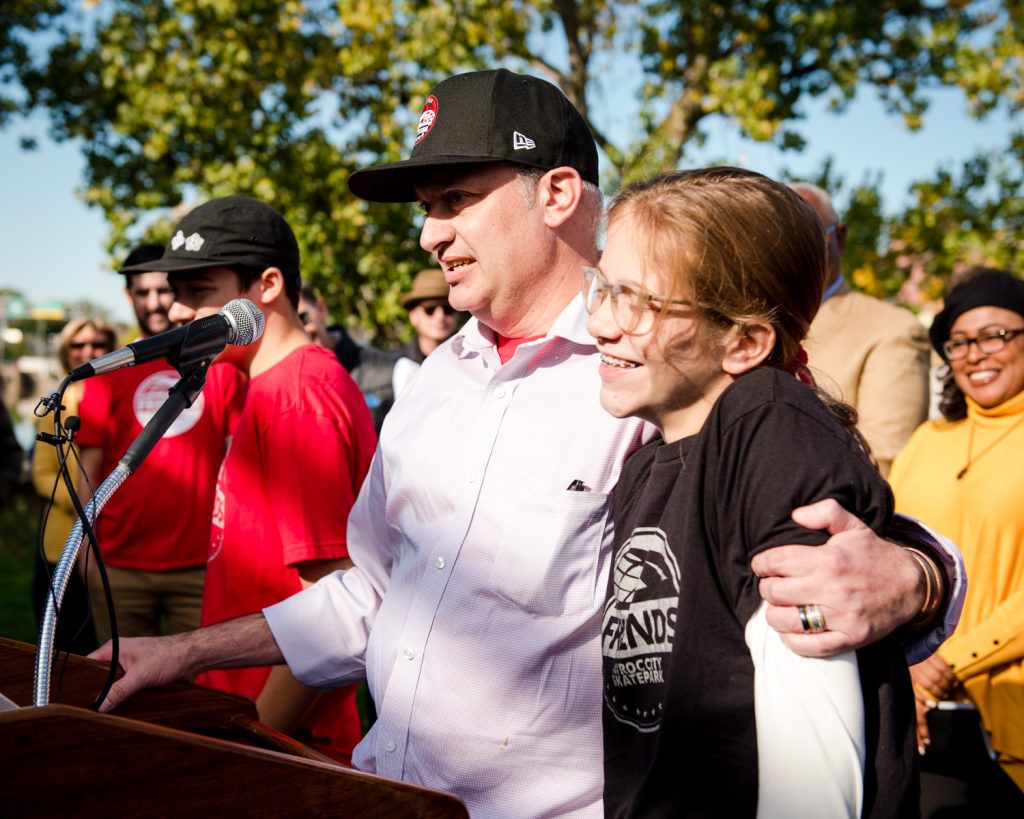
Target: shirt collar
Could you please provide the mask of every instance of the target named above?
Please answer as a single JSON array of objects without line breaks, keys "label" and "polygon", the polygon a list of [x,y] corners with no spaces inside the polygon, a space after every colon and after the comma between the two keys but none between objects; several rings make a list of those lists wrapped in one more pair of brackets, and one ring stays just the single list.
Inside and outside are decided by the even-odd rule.
[{"label": "shirt collar", "polygon": [[[555,338],[562,338],[578,345],[595,347],[595,339],[586,331],[587,314],[583,307],[582,295],[577,294],[556,318],[552,326],[544,337],[528,344],[543,344]],[[466,348],[478,350],[496,347],[496,334],[492,329],[482,324],[475,317],[471,317],[455,337],[462,339],[462,343]]]},{"label": "shirt collar", "polygon": [[820,303],[823,304],[830,298],[838,293],[845,283],[845,279],[841,274],[829,285],[824,292]]}]

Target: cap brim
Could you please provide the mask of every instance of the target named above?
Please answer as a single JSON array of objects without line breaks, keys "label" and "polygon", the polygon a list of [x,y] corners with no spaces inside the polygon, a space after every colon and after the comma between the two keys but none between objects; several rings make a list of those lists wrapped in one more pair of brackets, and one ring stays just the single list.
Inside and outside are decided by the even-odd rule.
[{"label": "cap brim", "polygon": [[213,267],[230,266],[230,262],[225,261],[186,259],[171,257],[166,257],[121,268],[117,271],[122,274],[129,274],[153,272],[179,272],[196,271]]},{"label": "cap brim", "polygon": [[474,165],[508,161],[503,158],[455,155],[429,155],[376,166],[354,172],[348,178],[348,187],[354,195],[366,201],[387,203],[416,202],[415,184],[423,179],[425,172],[451,166]]}]

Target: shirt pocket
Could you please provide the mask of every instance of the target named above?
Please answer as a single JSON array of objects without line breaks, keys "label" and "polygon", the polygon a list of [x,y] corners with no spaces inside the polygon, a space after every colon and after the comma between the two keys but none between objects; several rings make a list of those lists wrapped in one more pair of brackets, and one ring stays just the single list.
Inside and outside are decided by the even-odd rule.
[{"label": "shirt pocket", "polygon": [[563,616],[576,614],[594,608],[596,595],[605,591],[597,588],[606,532],[609,527],[610,495],[590,492],[565,491],[557,494],[519,498],[508,508],[509,522],[502,535],[489,580],[490,587],[501,597],[538,616]]}]

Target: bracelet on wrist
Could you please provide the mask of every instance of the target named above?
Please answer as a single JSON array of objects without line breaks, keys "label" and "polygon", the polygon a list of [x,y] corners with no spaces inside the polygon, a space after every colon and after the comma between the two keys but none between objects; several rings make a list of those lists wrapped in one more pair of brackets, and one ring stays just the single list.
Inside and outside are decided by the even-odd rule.
[{"label": "bracelet on wrist", "polygon": [[945,599],[944,578],[932,558],[916,547],[904,546],[905,550],[916,562],[922,573],[925,586],[925,597],[919,612],[907,625],[911,629],[931,623]]}]

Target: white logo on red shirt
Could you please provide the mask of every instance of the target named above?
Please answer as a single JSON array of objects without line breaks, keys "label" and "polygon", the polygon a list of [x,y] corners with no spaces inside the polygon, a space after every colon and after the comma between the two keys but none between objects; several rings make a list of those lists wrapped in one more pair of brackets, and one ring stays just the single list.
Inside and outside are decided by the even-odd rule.
[{"label": "white logo on red shirt", "polygon": [[[168,391],[180,378],[174,370],[165,370],[147,377],[137,386],[133,399],[133,412],[138,423],[144,427],[168,398]],[[205,406],[204,394],[200,393],[192,405],[184,410],[165,433],[164,438],[175,437],[191,430],[201,419]]]},{"label": "white logo on red shirt", "polygon": [[419,143],[431,130],[436,120],[438,114],[439,106],[438,99],[433,95],[429,95],[426,101],[418,123],[416,139],[414,145]]}]

